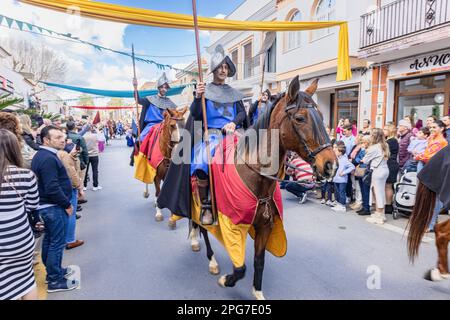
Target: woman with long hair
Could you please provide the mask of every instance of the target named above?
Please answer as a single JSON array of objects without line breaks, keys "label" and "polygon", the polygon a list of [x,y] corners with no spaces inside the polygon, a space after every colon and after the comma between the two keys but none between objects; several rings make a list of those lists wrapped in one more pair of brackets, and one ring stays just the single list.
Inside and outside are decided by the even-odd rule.
[{"label": "woman with long hair", "polygon": [[0,300],[19,299],[37,299],[37,291],[32,263],[35,243],[34,236],[28,221],[28,213],[37,209],[39,202],[39,197],[36,178],[32,171],[22,168],[23,164],[19,141],[15,135],[6,129],[0,129],[0,249],[0,268],[1,272],[0,283]]},{"label": "woman with long hair", "polygon": [[385,191],[386,195],[386,199],[385,214],[392,214],[393,210],[392,202],[393,204],[394,191],[393,184],[397,182],[397,178],[399,170],[399,163],[397,159],[399,151],[399,143],[396,137],[397,135],[397,129],[395,125],[391,124],[385,126],[383,130],[389,149],[389,153],[390,155],[387,161],[387,165],[389,170],[389,175],[386,182]]},{"label": "woman with long hair", "polygon": [[33,134],[32,124],[31,119],[28,115],[24,114],[19,116],[19,120],[21,125],[22,132],[22,136],[26,144],[30,147],[35,150],[39,150],[39,146],[36,142],[35,136]]},{"label": "woman with long hair", "polygon": [[389,175],[389,170],[387,165],[387,161],[389,158],[389,147],[387,143],[382,129],[376,128],[371,131],[371,145],[367,150],[362,162],[368,165],[372,171],[372,175],[370,189],[370,203],[375,203],[375,212],[369,217],[366,220],[371,223],[378,224],[382,224],[386,221],[385,214],[386,197],[385,188],[386,181]]}]

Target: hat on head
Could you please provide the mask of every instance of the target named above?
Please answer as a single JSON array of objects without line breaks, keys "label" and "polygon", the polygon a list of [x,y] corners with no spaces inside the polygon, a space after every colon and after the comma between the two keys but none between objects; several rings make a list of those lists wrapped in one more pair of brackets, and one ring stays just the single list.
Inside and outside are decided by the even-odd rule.
[{"label": "hat on head", "polygon": [[408,121],[404,119],[400,120],[398,125],[401,126],[403,126],[409,129],[411,129],[411,123]]},{"label": "hat on head", "polygon": [[223,48],[220,44],[216,46],[214,55],[212,56],[210,66],[211,73],[212,73],[220,66],[224,63],[228,64],[229,70],[228,77],[232,77],[234,76],[236,72],[236,68],[229,56],[225,55],[224,49]]},{"label": "hat on head", "polygon": [[167,77],[165,72],[163,72],[163,73],[159,79],[158,78],[157,84],[157,88],[159,88],[165,84],[167,84],[170,89],[169,81]]}]

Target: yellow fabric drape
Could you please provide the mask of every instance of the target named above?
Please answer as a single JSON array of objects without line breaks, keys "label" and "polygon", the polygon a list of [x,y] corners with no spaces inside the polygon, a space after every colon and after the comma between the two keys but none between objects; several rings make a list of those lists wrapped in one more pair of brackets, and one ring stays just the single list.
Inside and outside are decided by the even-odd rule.
[{"label": "yellow fabric drape", "polygon": [[[93,18],[124,23],[168,28],[193,29],[193,16],[184,14],[170,13],[152,10],[136,8],[99,2],[83,0],[19,0],[25,3],[64,12],[71,10],[79,9],[81,15]],[[270,21],[243,21],[198,17],[198,24],[200,29],[207,30],[230,31],[285,31],[312,30],[332,27],[336,26],[340,26],[338,52],[337,81],[347,80],[351,79],[351,72],[349,60],[348,31],[348,24],[344,21],[304,22]]]}]

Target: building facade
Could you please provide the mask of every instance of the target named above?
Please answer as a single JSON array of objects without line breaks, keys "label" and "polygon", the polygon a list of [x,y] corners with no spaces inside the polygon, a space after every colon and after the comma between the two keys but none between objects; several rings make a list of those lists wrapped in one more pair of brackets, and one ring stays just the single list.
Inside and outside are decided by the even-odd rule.
[{"label": "building facade", "polygon": [[[312,31],[290,32],[278,32],[273,46],[265,57],[264,87],[276,92],[284,91],[292,78],[299,74],[303,90],[315,78],[319,78],[319,87],[314,97],[324,116],[324,122],[332,128],[336,127],[339,119],[348,118],[359,123],[364,119],[370,119],[375,127],[381,127],[390,120],[396,122],[408,114],[416,122],[431,114],[441,116],[448,113],[450,100],[450,49],[450,0],[265,0],[261,1],[247,0],[224,19],[272,21],[311,21],[344,20],[349,22],[349,51],[352,74],[352,80],[336,82],[337,55],[339,27]],[[244,31],[240,32],[212,32],[208,53],[212,53],[217,44],[222,44],[237,66],[237,75],[229,81],[231,85],[243,91],[248,99],[255,99],[259,93],[262,77],[262,56],[256,56],[264,40],[265,33]]]}]

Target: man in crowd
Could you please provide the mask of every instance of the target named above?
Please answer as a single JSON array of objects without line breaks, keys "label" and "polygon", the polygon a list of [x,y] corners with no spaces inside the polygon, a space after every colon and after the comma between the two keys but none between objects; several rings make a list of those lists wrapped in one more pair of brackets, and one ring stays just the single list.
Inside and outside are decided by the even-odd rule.
[{"label": "man in crowd", "polygon": [[307,191],[311,190],[315,187],[313,180],[313,171],[310,165],[300,157],[297,154],[293,153],[292,158],[287,164],[286,170],[286,174],[293,177],[294,182],[287,182],[285,189],[290,192],[299,198],[299,203],[304,204],[307,199]]},{"label": "man in crowd", "polygon": [[[75,131],[76,124],[72,121],[68,121],[66,126],[67,130],[67,138],[71,140],[76,145],[80,145],[81,151],[79,155],[81,172],[80,170],[80,177],[81,181],[85,181],[84,180],[86,173],[87,166],[89,159],[88,151],[85,140],[82,136]],[[79,195],[78,204],[82,204],[87,202],[87,200]]]},{"label": "man in crowd", "polygon": [[370,125],[371,123],[369,119],[364,119],[363,122],[363,126],[359,133],[363,135],[369,135],[371,134],[371,130]]},{"label": "man in crowd", "polygon": [[345,125],[343,131],[344,135],[341,140],[343,142],[344,142],[346,149],[345,155],[348,157],[353,148],[356,144],[356,140],[354,135],[353,134],[353,127],[350,125]]},{"label": "man in crowd", "polygon": [[45,226],[45,234],[42,246],[42,260],[46,268],[48,285],[47,292],[54,292],[71,290],[77,288],[79,284],[77,281],[66,280],[66,278],[75,272],[69,268],[62,268],[62,261],[64,249],[66,245],[66,233],[68,220],[68,216],[74,214],[74,209],[71,204],[72,189],[72,185],[65,168],[57,156],[58,150],[63,150],[65,146],[65,135],[60,129],[55,126],[47,126],[41,130],[41,136],[43,144],[32,160],[32,171],[35,173],[38,180],[38,188],[40,197],[39,214],[43,218]]},{"label": "man in crowd", "polygon": [[91,130],[86,133],[84,137],[86,144],[89,156],[89,160],[84,181],[84,187],[87,188],[87,179],[89,172],[89,166],[93,167],[92,168],[93,182],[93,191],[101,190],[102,188],[98,183],[98,175],[99,153],[98,141],[97,130],[92,126]]},{"label": "man in crowd", "polygon": [[446,131],[445,129],[446,137],[446,138],[450,145],[450,116],[448,115],[442,118],[443,123],[446,125]]},{"label": "man in crowd", "polygon": [[399,145],[399,166],[401,171],[404,167],[406,163],[410,158],[410,153],[408,152],[408,148],[411,141],[411,137],[413,137],[414,136],[411,130],[411,123],[407,120],[404,119],[400,120],[398,125]]}]

